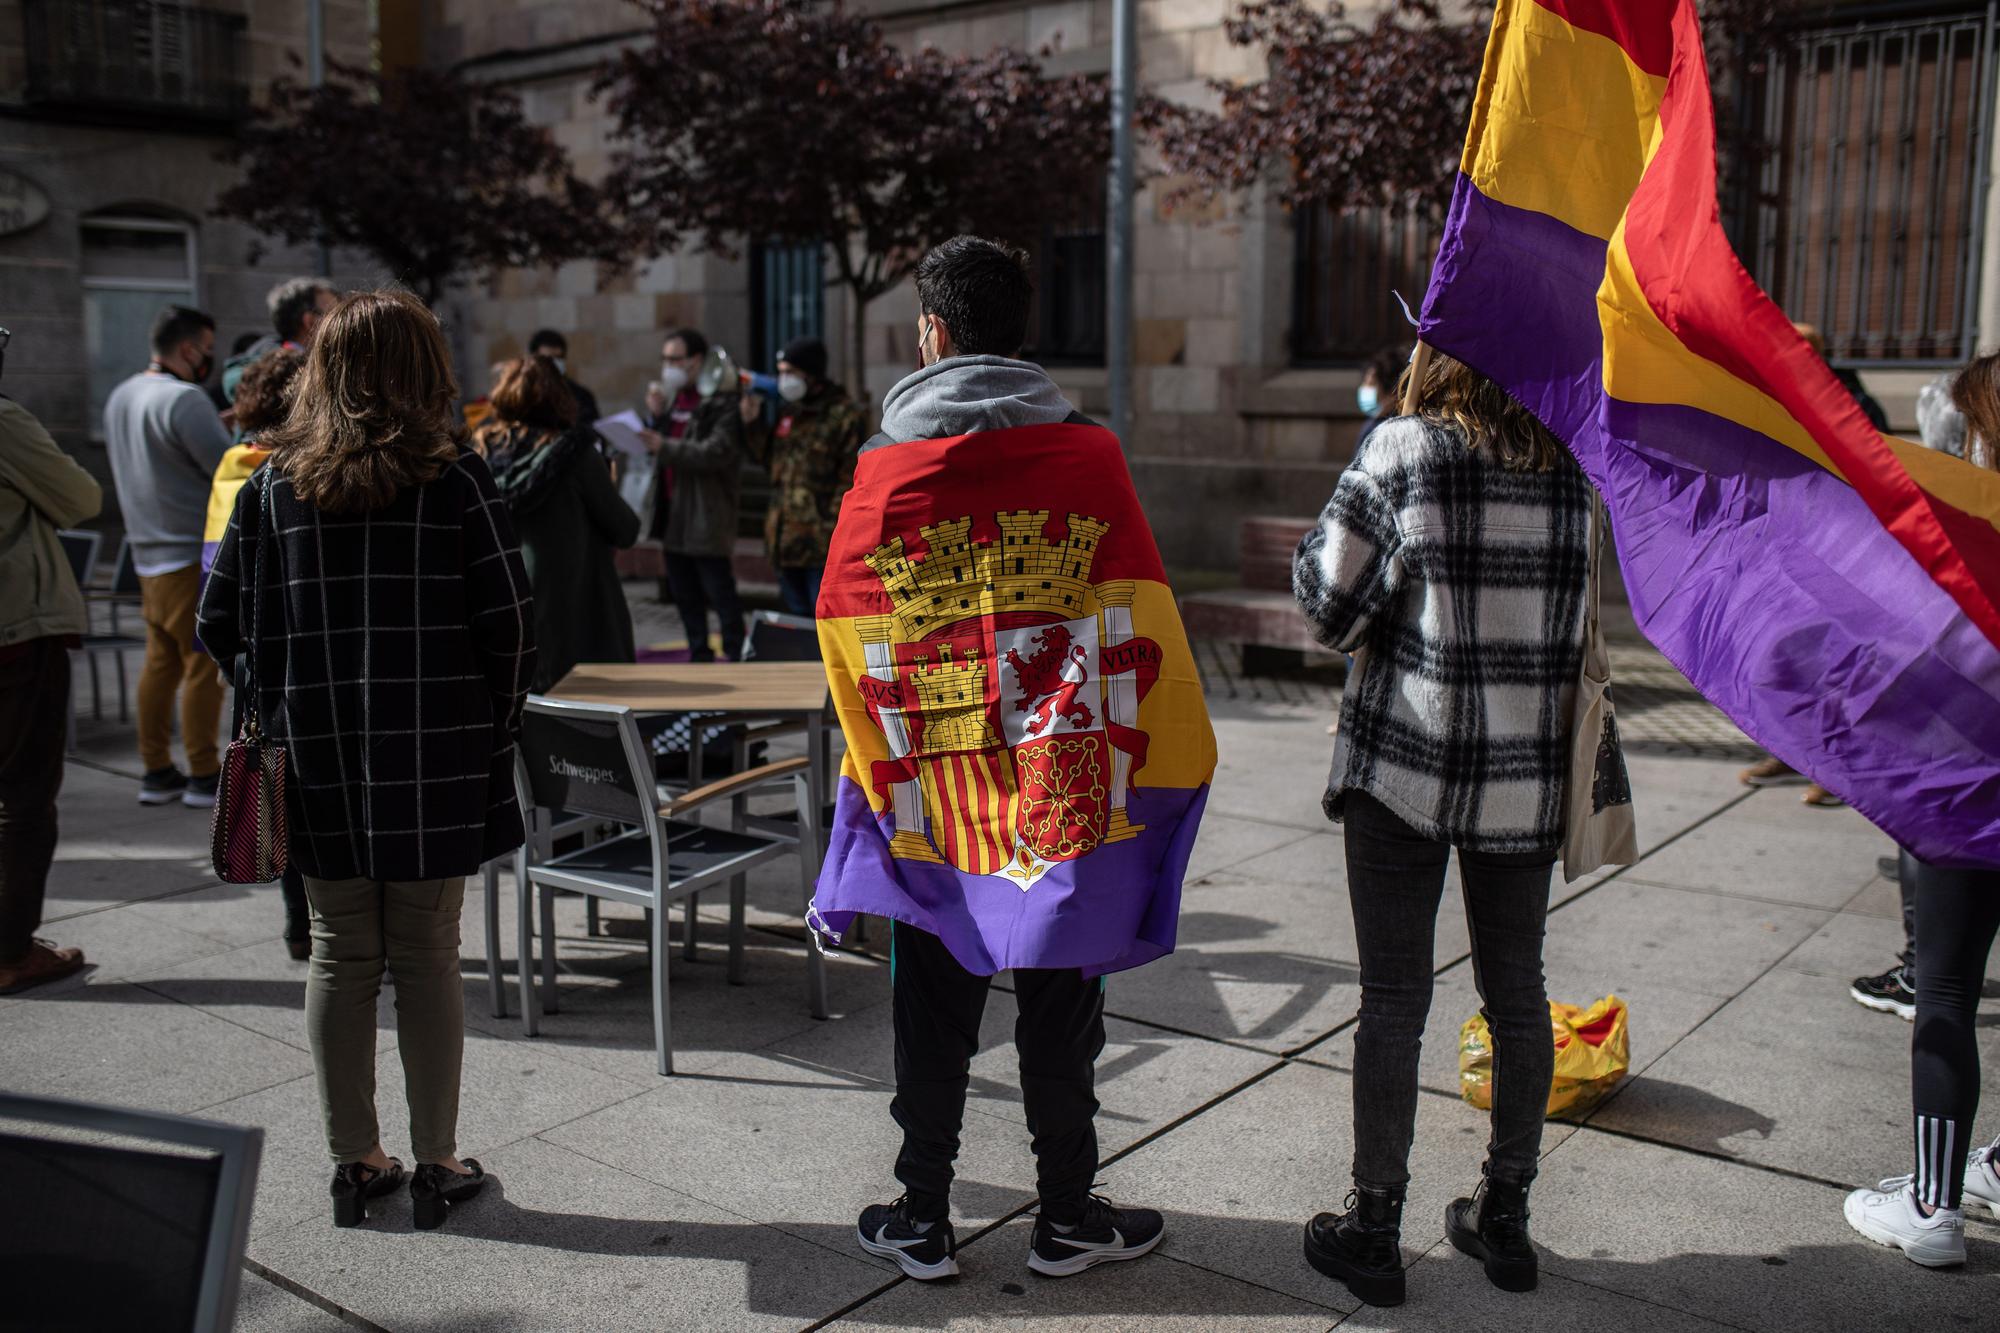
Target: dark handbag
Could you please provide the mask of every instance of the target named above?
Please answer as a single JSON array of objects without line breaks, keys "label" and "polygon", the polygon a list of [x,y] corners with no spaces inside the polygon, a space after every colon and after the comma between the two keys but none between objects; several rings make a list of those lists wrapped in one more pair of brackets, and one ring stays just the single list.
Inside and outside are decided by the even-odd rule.
[{"label": "dark handbag", "polygon": [[257,655],[260,641],[270,492],[267,468],[263,473],[251,590],[252,608],[250,631],[245,640],[242,721],[238,737],[226,747],[221,762],[212,827],[212,861],[217,878],[229,884],[262,884],[282,877],[288,858],[286,789],[287,751],[264,737],[259,723]]}]

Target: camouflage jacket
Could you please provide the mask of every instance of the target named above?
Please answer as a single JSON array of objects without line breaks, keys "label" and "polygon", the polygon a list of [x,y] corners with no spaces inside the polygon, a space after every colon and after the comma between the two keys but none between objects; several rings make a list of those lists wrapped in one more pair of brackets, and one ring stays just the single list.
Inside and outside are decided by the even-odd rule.
[{"label": "camouflage jacket", "polygon": [[765,538],[770,559],[777,568],[817,568],[823,565],[842,499],[852,483],[858,451],[867,433],[865,414],[837,384],[823,384],[797,404],[782,404],[774,424],[757,424],[745,431],[745,442],[752,455],[768,469],[772,487],[765,527]]}]

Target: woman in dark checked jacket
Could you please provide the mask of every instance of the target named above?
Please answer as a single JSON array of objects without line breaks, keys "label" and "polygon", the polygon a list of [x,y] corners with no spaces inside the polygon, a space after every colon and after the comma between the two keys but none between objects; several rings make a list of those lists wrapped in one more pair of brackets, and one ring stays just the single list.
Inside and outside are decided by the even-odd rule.
[{"label": "woman in dark checked jacket", "polygon": [[463,443],[447,349],[434,315],[404,292],[362,292],[344,299],[320,325],[285,425],[267,434],[273,459],[242,488],[206,588],[199,617],[201,640],[220,661],[250,652],[264,730],[288,752],[289,857],[304,871],[313,938],[306,1015],[331,1156],[336,1224],[353,1225],[404,1178],[402,1165],[383,1151],[374,1106],[376,1000],[385,968],[392,974],[416,1168],[410,1180],[417,1226],[434,1226],[486,1179],[478,1162],[455,1155],[463,1036],[458,927],[465,876],[523,838],[512,778],[513,744],[534,666],[533,615],[526,576],[508,514],[485,463]]},{"label": "woman in dark checked jacket", "polygon": [[1347,879],[1359,950],[1362,996],[1355,1041],[1353,1190],[1345,1213],[1315,1216],[1304,1238],[1308,1261],[1373,1305],[1399,1304],[1405,1292],[1398,1240],[1417,1102],[1419,1046],[1432,996],[1434,930],[1450,852],[1457,848],[1477,986],[1495,1040],[1496,1086],[1483,1184],[1447,1210],[1448,1232],[1503,1288],[1529,1290],[1537,1275],[1526,1219],[1554,1059],[1541,959],[1550,875],[1562,838],[1570,713],[1581,668],[1591,486],[1551,435],[1489,379],[1441,355],[1425,372],[1420,414],[1385,421],[1371,434],[1294,558],[1295,594],[1321,643],[1358,655],[1343,701],[1325,810],[1344,825]]}]

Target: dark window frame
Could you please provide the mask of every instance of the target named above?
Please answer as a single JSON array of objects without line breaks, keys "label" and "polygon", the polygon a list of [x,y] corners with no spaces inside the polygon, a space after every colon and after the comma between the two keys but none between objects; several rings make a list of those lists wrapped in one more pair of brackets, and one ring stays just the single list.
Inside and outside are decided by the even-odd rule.
[{"label": "dark window frame", "polygon": [[[1932,3],[1884,4],[1816,14],[1793,29],[1739,105],[1751,135],[1767,146],[1730,222],[1746,267],[1791,318],[1816,325],[1827,340],[1829,360],[1841,367],[1914,370],[1958,365],[1976,353],[1990,135],[1994,107],[2000,3]],[[1926,49],[1937,54],[1925,81],[1906,77],[1913,53],[1921,63]],[[1848,149],[1856,139],[1876,146]]]},{"label": "dark window frame", "polygon": [[1045,366],[1091,368],[1107,365],[1109,279],[1106,193],[1100,190],[1094,198],[1075,210],[1069,220],[1045,222],[1032,249],[1036,293],[1030,321],[1030,342],[1023,356]]},{"label": "dark window frame", "polygon": [[1415,335],[1394,297],[1399,292],[1414,311],[1421,305],[1444,226],[1414,197],[1398,205],[1370,204],[1337,210],[1325,202],[1303,205],[1292,212],[1294,267],[1287,347],[1289,364],[1297,369],[1360,366],[1384,346],[1410,341]]}]

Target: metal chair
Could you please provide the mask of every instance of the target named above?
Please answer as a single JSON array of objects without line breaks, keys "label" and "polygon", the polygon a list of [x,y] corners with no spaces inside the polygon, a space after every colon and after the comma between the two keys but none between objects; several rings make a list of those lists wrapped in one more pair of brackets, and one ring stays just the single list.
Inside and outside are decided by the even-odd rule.
[{"label": "metal chair", "polygon": [[[764,764],[662,800],[630,708],[568,702],[529,696],[523,720],[517,775],[522,805],[618,825],[623,831],[577,850],[537,859],[525,845],[515,858],[521,1002],[525,1032],[539,1033],[538,1009],[533,992],[535,933],[530,907],[539,899],[541,1013],[558,1012],[553,898],[560,889],[638,906],[647,910],[657,1068],[660,1075],[672,1074],[672,1041],[668,983],[667,910],[672,902],[725,882],[731,884],[728,980],[741,983],[746,930],[744,877],[754,866],[791,852],[799,855],[803,890],[809,898],[817,871],[818,839],[805,757]],[[745,804],[752,792],[775,785],[790,786],[800,824],[789,832],[751,830]],[[817,949],[807,941],[809,1000],[813,1017],[826,1017],[824,966]],[[731,802],[733,828],[723,829],[691,821],[687,816],[726,799]]]},{"label": "metal chair", "polygon": [[101,717],[101,683],[97,658],[106,654],[112,655],[117,677],[120,722],[129,721],[128,695],[125,654],[131,651],[143,651],[147,645],[144,637],[122,632],[119,622],[120,606],[138,606],[141,593],[130,538],[122,540],[110,587],[104,591],[85,589],[87,600],[108,606],[110,633],[89,632],[82,636],[81,651],[90,669],[94,717]]},{"label": "metal chair", "polygon": [[743,657],[744,661],[821,661],[816,620],[812,618],[761,609],[751,615]]},{"label": "metal chair", "polygon": [[[46,1292],[22,1282],[9,1292],[9,1327],[172,1328],[225,1333],[234,1323],[264,1131],[182,1116],[0,1091],[0,1179],[8,1183],[9,1208],[0,1209],[0,1253],[18,1274],[44,1274]],[[77,1142],[74,1131],[120,1137],[125,1143]]]}]

